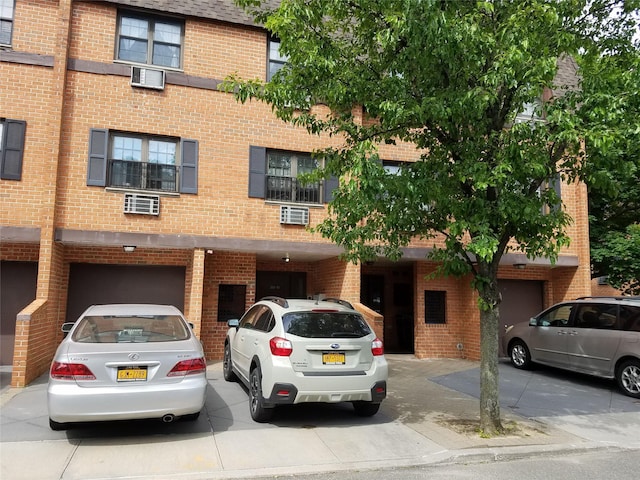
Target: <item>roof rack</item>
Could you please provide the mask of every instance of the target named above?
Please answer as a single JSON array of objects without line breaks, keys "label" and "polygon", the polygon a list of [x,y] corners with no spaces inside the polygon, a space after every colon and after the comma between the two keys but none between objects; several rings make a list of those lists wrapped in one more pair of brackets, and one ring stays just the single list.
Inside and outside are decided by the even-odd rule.
[{"label": "roof rack", "polygon": [[337,303],[345,307],[352,309],[354,309],[353,305],[350,303],[348,301],[336,298],[324,298],[320,301],[332,302],[333,303]]},{"label": "roof rack", "polygon": [[290,306],[289,305],[286,299],[282,297],[274,296],[267,296],[262,298],[261,297],[260,301],[269,301],[275,303],[280,306],[284,308],[288,308]]},{"label": "roof rack", "polygon": [[606,299],[621,300],[640,301],[640,296],[584,296],[576,298],[576,300],[597,299]]}]

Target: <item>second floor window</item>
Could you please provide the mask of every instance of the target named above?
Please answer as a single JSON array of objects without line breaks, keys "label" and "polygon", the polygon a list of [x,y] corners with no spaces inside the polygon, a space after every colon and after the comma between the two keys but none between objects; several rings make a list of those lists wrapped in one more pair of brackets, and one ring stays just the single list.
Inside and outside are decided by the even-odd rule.
[{"label": "second floor window", "polygon": [[141,137],[122,134],[113,134],[111,138],[111,154],[108,161],[108,186],[173,192],[177,191],[177,158],[178,144],[177,140],[148,137]]},{"label": "second floor window", "polygon": [[13,21],[14,15],[14,0],[0,0],[0,45],[10,45],[12,38]]},{"label": "second floor window", "polygon": [[267,183],[266,200],[282,201],[304,203],[322,203],[320,188],[320,183],[303,183],[298,177],[312,172],[320,165],[309,155],[278,151],[268,151],[267,156]]},{"label": "second floor window", "polygon": [[122,13],[119,18],[119,25],[117,39],[117,59],[143,64],[164,67],[181,68],[181,60],[183,33],[183,23],[173,20]]}]

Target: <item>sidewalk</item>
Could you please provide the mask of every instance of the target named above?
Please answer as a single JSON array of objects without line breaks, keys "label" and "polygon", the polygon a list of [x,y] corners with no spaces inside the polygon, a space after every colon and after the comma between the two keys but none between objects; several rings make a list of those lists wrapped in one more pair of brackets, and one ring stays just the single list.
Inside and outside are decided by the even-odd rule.
[{"label": "sidewalk", "polygon": [[7,479],[74,480],[135,478],[148,480],[249,478],[462,461],[599,448],[640,448],[640,401],[619,394],[611,385],[582,379],[576,384],[565,374],[544,371],[522,372],[506,364],[500,364],[503,425],[514,428],[512,433],[498,438],[482,438],[477,434],[479,363],[465,360],[418,360],[409,355],[388,355],[391,371],[388,388],[389,394],[378,414],[370,418],[355,417],[350,405],[301,405],[279,410],[270,424],[257,424],[249,417],[247,393],[240,384],[224,382],[220,361],[212,364],[206,369],[210,387],[205,408],[197,422],[177,422],[168,426],[157,422],[131,422],[87,425],[61,433],[49,430],[46,406],[46,375],[25,389],[5,389],[0,399],[0,478]]}]

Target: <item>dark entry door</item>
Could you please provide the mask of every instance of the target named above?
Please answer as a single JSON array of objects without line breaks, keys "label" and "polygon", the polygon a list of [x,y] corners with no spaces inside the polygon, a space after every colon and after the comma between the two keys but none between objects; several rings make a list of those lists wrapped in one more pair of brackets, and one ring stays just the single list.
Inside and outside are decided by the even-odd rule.
[{"label": "dark entry door", "polygon": [[269,296],[278,296],[284,298],[292,298],[303,299],[307,297],[306,290],[306,272],[262,271],[258,271],[256,277],[256,300]]},{"label": "dark entry door", "polygon": [[0,365],[13,365],[13,359],[16,322],[16,315],[36,298],[37,275],[38,264],[34,262],[23,262],[1,261],[0,266],[0,319]]}]

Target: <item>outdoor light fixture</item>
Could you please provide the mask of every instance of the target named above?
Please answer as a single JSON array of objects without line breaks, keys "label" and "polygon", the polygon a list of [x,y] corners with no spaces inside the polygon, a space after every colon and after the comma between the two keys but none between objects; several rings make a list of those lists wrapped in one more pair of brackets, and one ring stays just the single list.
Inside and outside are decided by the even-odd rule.
[{"label": "outdoor light fixture", "polygon": [[129,245],[124,245],[123,248],[124,252],[128,253],[132,253],[135,251],[136,247],[137,246]]},{"label": "outdoor light fixture", "polygon": [[517,269],[525,269],[526,265],[525,263],[516,263],[512,265],[514,266],[513,267]]},{"label": "outdoor light fixture", "polygon": [[289,263],[290,262],[290,258],[288,253],[283,257],[282,256],[282,260],[286,263]]}]

